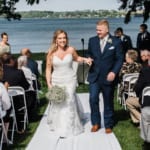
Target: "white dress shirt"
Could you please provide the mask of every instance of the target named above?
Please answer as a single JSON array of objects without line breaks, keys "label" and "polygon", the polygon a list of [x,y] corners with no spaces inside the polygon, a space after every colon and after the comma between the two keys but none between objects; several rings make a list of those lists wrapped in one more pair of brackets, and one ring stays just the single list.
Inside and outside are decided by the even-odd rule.
[{"label": "white dress shirt", "polygon": [[0,102],[3,110],[8,110],[11,106],[11,102],[7,91],[4,85],[2,85],[4,84],[0,82]]}]

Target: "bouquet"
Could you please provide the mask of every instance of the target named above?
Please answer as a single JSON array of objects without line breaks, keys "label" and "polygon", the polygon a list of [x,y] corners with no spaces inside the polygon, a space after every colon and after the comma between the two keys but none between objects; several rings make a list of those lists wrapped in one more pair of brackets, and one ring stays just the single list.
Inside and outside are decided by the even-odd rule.
[{"label": "bouquet", "polygon": [[52,89],[51,87],[46,94],[46,98],[51,102],[60,103],[64,101],[65,101],[66,95],[65,88],[57,86],[58,85],[54,85],[53,87],[52,85]]}]

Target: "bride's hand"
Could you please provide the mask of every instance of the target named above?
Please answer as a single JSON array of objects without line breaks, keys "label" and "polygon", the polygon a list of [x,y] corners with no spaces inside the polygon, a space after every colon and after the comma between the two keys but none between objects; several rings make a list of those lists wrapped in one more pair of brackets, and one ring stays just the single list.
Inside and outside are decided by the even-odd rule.
[{"label": "bride's hand", "polygon": [[85,62],[90,66],[92,65],[93,58],[92,60],[89,56],[89,58],[85,58]]}]

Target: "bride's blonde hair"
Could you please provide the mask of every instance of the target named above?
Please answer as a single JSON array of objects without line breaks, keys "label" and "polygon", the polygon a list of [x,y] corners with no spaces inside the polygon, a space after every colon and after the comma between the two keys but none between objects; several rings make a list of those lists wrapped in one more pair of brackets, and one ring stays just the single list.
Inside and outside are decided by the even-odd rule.
[{"label": "bride's blonde hair", "polygon": [[69,47],[68,46],[68,37],[67,33],[63,30],[61,29],[59,29],[55,31],[53,35],[53,39],[51,45],[49,49],[48,54],[52,55],[55,51],[56,53],[56,51],[58,47],[57,43],[56,42],[58,35],[62,34],[63,32],[65,34],[66,38],[66,44],[65,48]]},{"label": "bride's blonde hair", "polygon": [[53,39],[51,45],[49,49],[46,57],[46,62],[48,63],[46,63],[48,67],[50,65],[52,68],[51,63],[52,65],[52,54],[57,51],[58,46],[56,42],[58,35],[62,34],[63,32],[65,34],[66,38],[66,43],[65,48],[69,47],[68,46],[68,37],[67,33],[63,30],[59,29],[60,30],[56,30],[53,35]]}]

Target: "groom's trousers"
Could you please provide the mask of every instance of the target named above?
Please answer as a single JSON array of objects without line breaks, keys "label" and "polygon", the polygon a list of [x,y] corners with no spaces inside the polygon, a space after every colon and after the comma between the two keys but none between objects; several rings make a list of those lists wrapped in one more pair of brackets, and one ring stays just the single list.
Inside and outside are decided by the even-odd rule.
[{"label": "groom's trousers", "polygon": [[102,84],[103,83],[96,81],[98,82],[90,83],[90,99],[89,97],[90,101],[91,115],[91,119],[92,125],[96,125],[97,124],[101,126],[101,116],[100,112],[99,101],[103,99],[99,99],[99,95],[101,91],[102,92],[104,103],[104,122],[105,128],[113,128],[114,121],[113,120],[114,108],[113,104],[114,92],[114,87],[111,83],[110,85]]}]

